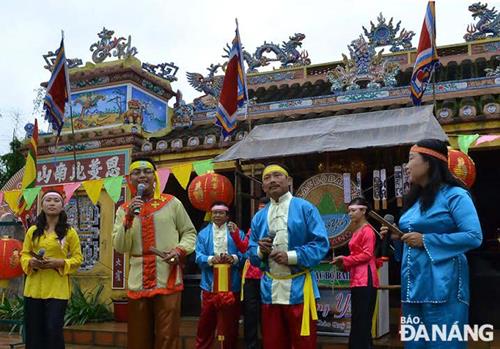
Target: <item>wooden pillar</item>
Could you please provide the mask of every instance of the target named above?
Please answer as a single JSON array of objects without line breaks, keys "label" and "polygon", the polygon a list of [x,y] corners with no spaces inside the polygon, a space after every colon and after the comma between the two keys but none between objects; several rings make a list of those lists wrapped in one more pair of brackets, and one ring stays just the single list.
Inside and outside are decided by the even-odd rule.
[{"label": "wooden pillar", "polygon": [[235,175],[235,196],[234,194],[235,200],[235,220],[237,225],[241,227],[242,221],[242,210],[241,185],[241,181],[242,179],[240,174],[241,172],[241,164],[239,159],[236,164]]}]

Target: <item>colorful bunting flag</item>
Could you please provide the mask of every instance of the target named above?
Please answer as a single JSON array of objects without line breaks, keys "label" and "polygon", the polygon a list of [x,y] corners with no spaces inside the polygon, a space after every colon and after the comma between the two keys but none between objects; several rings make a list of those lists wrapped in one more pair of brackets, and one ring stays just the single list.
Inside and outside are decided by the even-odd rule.
[{"label": "colorful bunting flag", "polygon": [[191,163],[188,163],[184,164],[178,165],[171,167],[171,170],[174,175],[181,186],[185,189],[187,188],[191,174],[193,166],[193,164]]},{"label": "colorful bunting flag", "polygon": [[36,187],[32,188],[27,188],[22,191],[22,195],[26,203],[26,205],[25,210],[29,210],[42,188],[40,187]]},{"label": "colorful bunting flag", "polygon": [[123,176],[118,176],[116,177],[109,177],[105,179],[104,180],[104,187],[106,191],[112,200],[115,204],[117,203],[120,197],[122,186],[123,180]]},{"label": "colorful bunting flag", "polygon": [[19,202],[19,198],[22,192],[19,188],[18,190],[13,190],[5,192],[4,193],[4,200],[8,205],[12,212],[17,215],[19,214],[19,208],[18,204]]},{"label": "colorful bunting flag", "polygon": [[205,160],[199,161],[193,163],[193,166],[194,170],[198,176],[202,175],[210,171],[214,171],[213,159],[209,159]]},{"label": "colorful bunting flag", "polygon": [[480,136],[477,140],[475,144],[476,145],[478,145],[484,143],[493,141],[500,138],[500,135],[483,135],[485,136]]},{"label": "colorful bunting flag", "polygon": [[164,193],[163,192],[167,183],[171,172],[169,168],[162,168],[158,170],[158,175],[160,183],[160,192]]},{"label": "colorful bunting flag", "polygon": [[63,189],[65,194],[65,200],[64,205],[68,204],[74,193],[81,185],[83,183],[79,182],[70,182],[72,183],[67,183],[63,185]]},{"label": "colorful bunting flag", "polygon": [[457,140],[459,147],[460,151],[461,151],[466,154],[467,154],[470,146],[473,142],[474,143],[479,137],[478,133],[473,135],[459,135]]},{"label": "colorful bunting flag", "polygon": [[104,179],[97,179],[95,180],[91,180],[82,182],[82,184],[89,198],[94,205],[96,205],[99,199],[103,185],[104,181]]}]

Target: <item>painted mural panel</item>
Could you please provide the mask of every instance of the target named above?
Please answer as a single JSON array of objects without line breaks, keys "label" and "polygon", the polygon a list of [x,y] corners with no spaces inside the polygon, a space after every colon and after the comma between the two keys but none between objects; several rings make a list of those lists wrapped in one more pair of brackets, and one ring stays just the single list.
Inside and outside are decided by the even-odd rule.
[{"label": "painted mural panel", "polygon": [[[72,108],[72,117],[75,130],[78,130],[120,124],[122,124],[121,115],[127,110],[127,85],[122,85],[73,93],[71,94]],[[69,107],[67,110],[66,121],[62,131],[71,132],[71,123],[69,119]]]},{"label": "painted mural panel", "polygon": [[168,106],[166,102],[156,98],[132,86],[132,100],[136,100],[140,102],[142,114],[142,127],[145,132],[151,133],[159,131],[167,127],[167,114]]}]

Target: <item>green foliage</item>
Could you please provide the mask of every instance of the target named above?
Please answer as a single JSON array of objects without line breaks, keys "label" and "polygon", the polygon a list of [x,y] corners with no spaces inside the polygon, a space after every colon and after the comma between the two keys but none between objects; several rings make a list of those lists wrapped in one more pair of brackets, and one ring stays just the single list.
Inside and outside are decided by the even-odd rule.
[{"label": "green foliage", "polygon": [[10,152],[0,156],[0,188],[3,187],[8,180],[25,165],[25,159],[23,155],[20,150],[22,145],[21,141],[14,137],[10,144]]},{"label": "green foliage", "polygon": [[99,284],[95,288],[83,292],[80,286],[77,282],[73,282],[73,286],[72,295],[66,310],[64,325],[81,325],[90,322],[102,322],[112,320],[112,314],[109,308],[109,304],[101,303],[99,299],[105,285]]},{"label": "green foliage", "polygon": [[12,300],[5,298],[3,303],[0,304],[0,320],[20,321],[17,323],[11,323],[10,331],[12,334],[17,328],[21,332],[23,327],[22,322],[23,324],[24,310],[24,298],[16,295]]}]

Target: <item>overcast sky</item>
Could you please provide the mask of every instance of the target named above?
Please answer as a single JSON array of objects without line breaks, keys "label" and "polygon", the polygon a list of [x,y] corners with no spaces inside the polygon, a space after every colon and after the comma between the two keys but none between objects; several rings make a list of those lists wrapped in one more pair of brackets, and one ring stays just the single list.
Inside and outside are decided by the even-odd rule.
[{"label": "overcast sky", "polygon": [[[43,0],[15,1],[3,0],[0,6],[0,30],[2,51],[0,61],[0,111],[2,115],[0,131],[0,154],[5,153],[14,132],[20,137],[24,137],[23,124],[34,119],[33,108],[34,91],[42,81],[48,81],[50,74],[44,67],[43,54],[58,47],[62,28],[65,32],[65,45],[68,58],[79,57],[85,62],[91,61],[90,45],[98,40],[97,34],[104,27],[114,30],[116,36],[132,37],[132,43],[139,51],[137,56],[141,61],[150,63],[173,62],[179,66],[178,81],[172,84],[174,90],[179,89],[183,92],[185,100],[189,102],[200,94],[188,84],[185,75],[186,71],[204,73],[210,64],[222,62],[223,47],[233,39],[235,26],[233,18],[238,17],[242,42],[246,49],[251,53],[265,41],[279,43],[295,33],[300,32],[306,35],[302,48],[308,51],[312,64],[324,63],[341,59],[341,54],[348,52],[347,45],[362,33],[362,26],[369,27],[370,20],[374,22],[381,11],[387,19],[394,17],[394,24],[401,20],[401,27],[417,32],[412,45],[417,46],[427,1],[423,0],[327,0],[323,1],[285,0],[281,1],[265,0],[240,1],[164,0],[91,0],[79,1]],[[437,0],[436,5],[437,31],[437,45],[445,45],[463,42],[467,25],[474,22],[467,8],[473,1],[456,0]],[[17,128],[11,116],[17,112],[22,116]],[[500,6],[499,1],[489,1],[490,5]]]}]

